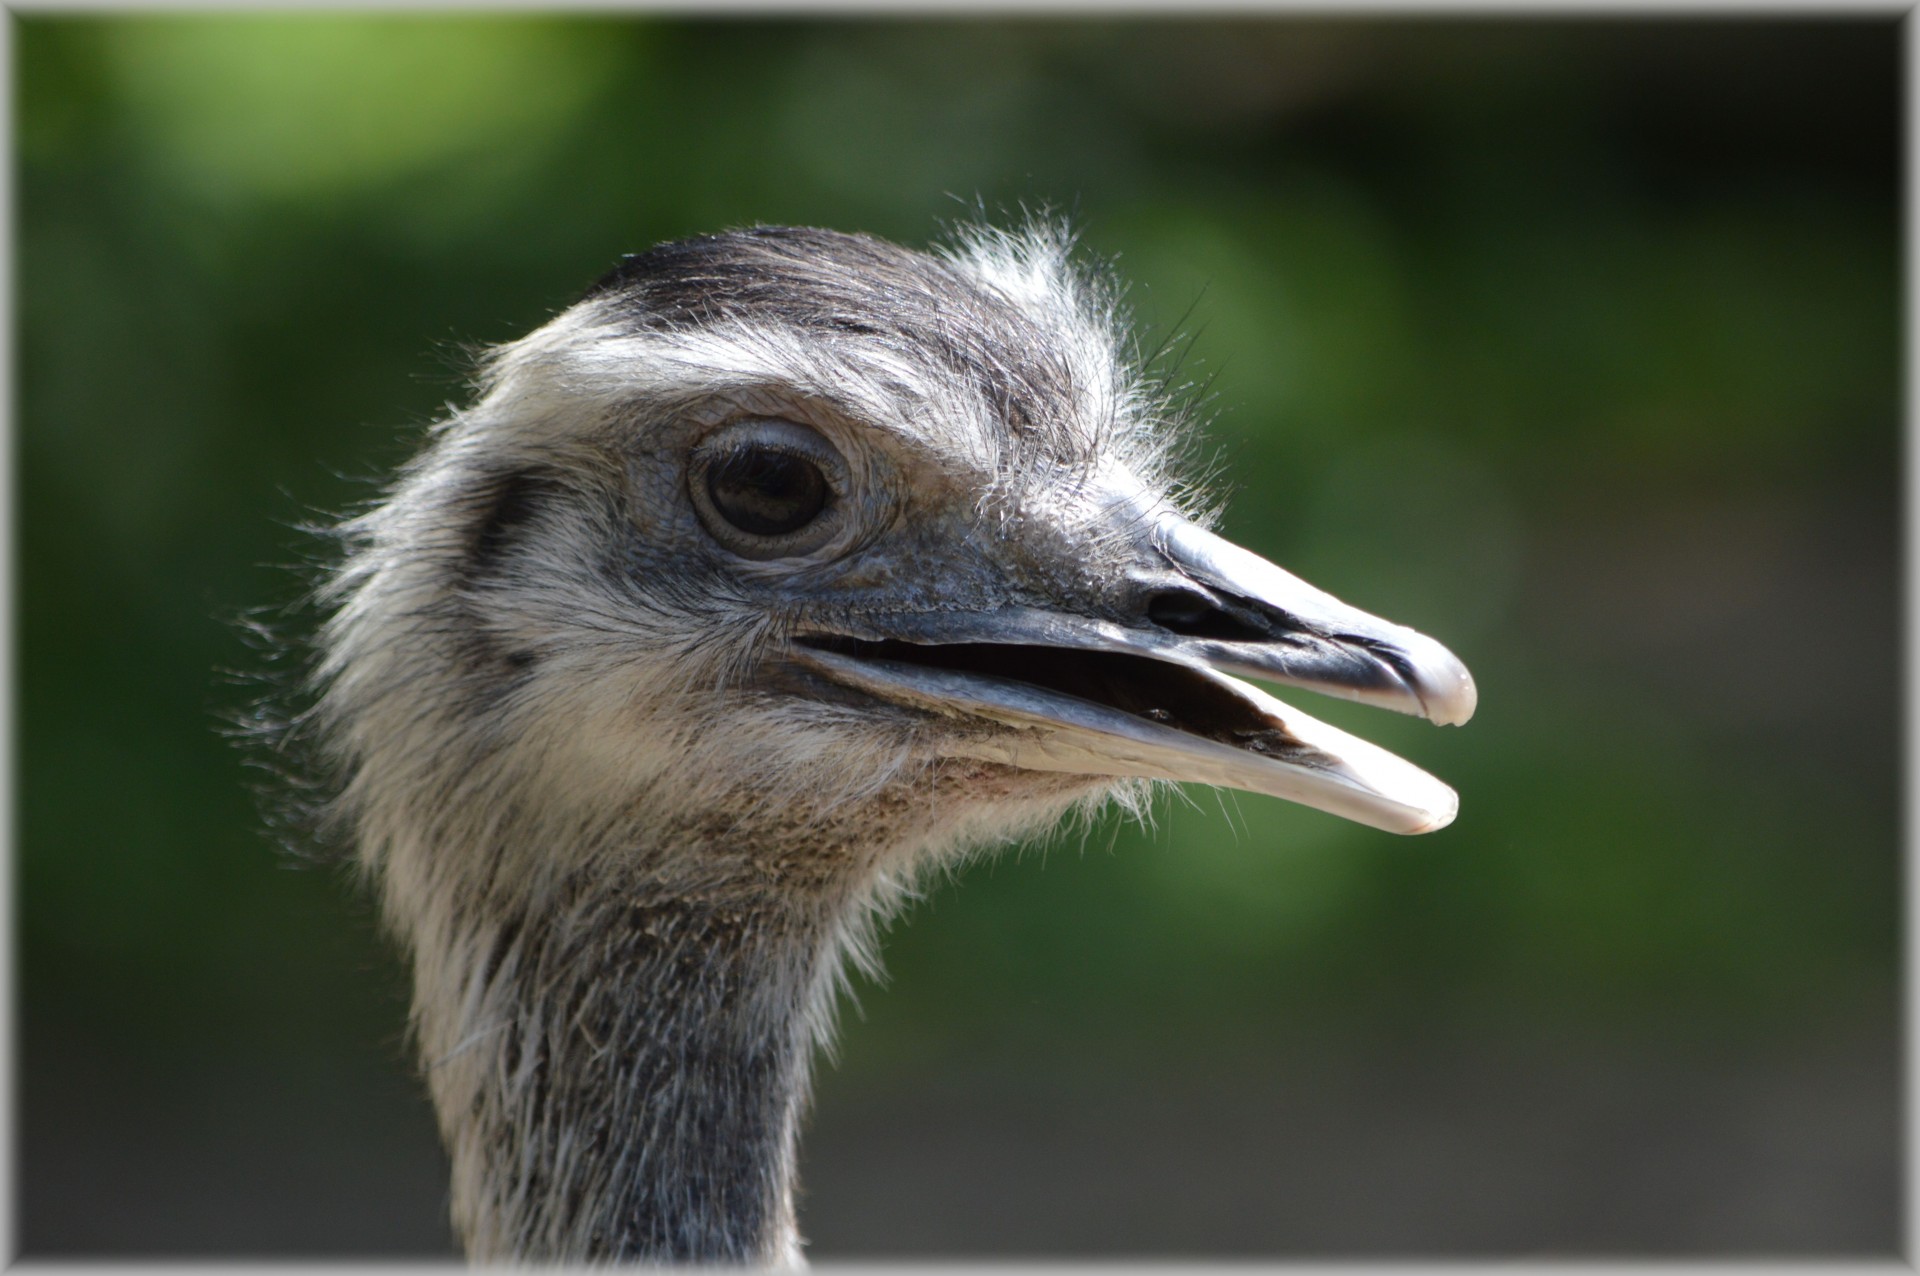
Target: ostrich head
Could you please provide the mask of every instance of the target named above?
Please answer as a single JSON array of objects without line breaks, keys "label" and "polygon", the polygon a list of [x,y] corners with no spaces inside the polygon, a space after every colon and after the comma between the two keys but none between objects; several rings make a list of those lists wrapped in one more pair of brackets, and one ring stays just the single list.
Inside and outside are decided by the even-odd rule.
[{"label": "ostrich head", "polygon": [[453,1164],[455,1222],[477,1257],[792,1260],[798,1254],[791,1202],[795,1125],[843,959],[862,960],[864,927],[928,865],[1158,779],[1200,781],[1272,794],[1398,833],[1442,827],[1456,811],[1452,790],[1403,761],[1278,702],[1235,672],[1461,723],[1475,704],[1470,675],[1436,642],[1358,611],[1205,530],[1171,483],[1169,410],[1133,365],[1110,287],[1070,267],[1061,234],[977,232],[938,256],[823,230],[754,229],[669,244],[625,260],[574,307],[488,359],[477,401],[447,418],[381,503],[345,527],[350,554],[328,588],[315,720],[343,780],[334,812],[377,879],[385,914],[415,962],[415,1031]]}]

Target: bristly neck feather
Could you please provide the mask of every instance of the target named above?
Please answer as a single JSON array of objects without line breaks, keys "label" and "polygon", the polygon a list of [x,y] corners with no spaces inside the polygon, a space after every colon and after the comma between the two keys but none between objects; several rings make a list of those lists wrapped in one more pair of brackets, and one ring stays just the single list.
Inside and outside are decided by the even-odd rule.
[{"label": "bristly neck feather", "polygon": [[1079,776],[1026,774],[984,761],[941,759],[866,795],[687,804],[661,801],[657,790],[614,823],[588,827],[529,801],[439,805],[433,819],[408,802],[360,811],[364,855],[378,869],[385,912],[414,960],[414,1022],[429,1088],[452,1161],[452,1216],[470,1257],[482,1261],[636,1261],[802,1266],[794,1203],[797,1130],[808,1097],[811,1049],[828,1035],[843,965],[869,962],[871,923],[903,900],[915,875],[960,853],[1051,826],[1065,809],[1097,803],[1108,785]]},{"label": "bristly neck feather", "polygon": [[806,1099],[811,1037],[838,960],[832,918],[770,901],[756,907],[670,897],[637,882],[600,882],[536,916],[524,914],[473,931],[445,964],[419,953],[423,981],[434,968],[465,985],[457,999],[421,987],[418,1005],[428,1075],[454,1162],[454,1220],[473,1258],[545,1261],[637,1260],[797,1266],[801,1258],[793,1200],[797,1128]]}]

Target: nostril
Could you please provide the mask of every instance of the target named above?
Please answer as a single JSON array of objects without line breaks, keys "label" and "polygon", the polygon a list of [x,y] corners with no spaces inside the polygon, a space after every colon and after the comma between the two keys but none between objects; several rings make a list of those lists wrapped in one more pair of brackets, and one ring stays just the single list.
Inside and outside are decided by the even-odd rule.
[{"label": "nostril", "polygon": [[1177,590],[1166,590],[1154,593],[1147,602],[1147,616],[1155,625],[1185,633],[1217,612],[1208,600],[1199,595]]},{"label": "nostril", "polygon": [[1146,601],[1146,614],[1149,621],[1165,630],[1185,636],[1230,641],[1259,641],[1268,637],[1267,633],[1224,609],[1207,596],[1191,590],[1170,589],[1153,592]]}]

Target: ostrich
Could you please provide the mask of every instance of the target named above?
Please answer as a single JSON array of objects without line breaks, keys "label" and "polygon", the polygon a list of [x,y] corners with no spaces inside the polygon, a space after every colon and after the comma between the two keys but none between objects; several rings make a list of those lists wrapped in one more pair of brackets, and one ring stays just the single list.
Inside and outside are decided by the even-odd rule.
[{"label": "ostrich", "polygon": [[794,1199],[797,1126],[846,964],[870,965],[873,929],[930,867],[1117,799],[1138,809],[1153,781],[1194,781],[1278,796],[1394,833],[1427,832],[1454,818],[1456,795],[1433,777],[1232,677],[1239,673],[1460,724],[1476,703],[1470,674],[1434,640],[1361,612],[1208,531],[1174,478],[1173,409],[1132,355],[1113,283],[1074,264],[1065,231],[976,229],[927,254],[859,235],[767,226],[668,243],[626,259],[555,320],[486,356],[472,405],[453,410],[378,502],[341,526],[343,561],[325,584],[309,726],[336,783],[325,815],[374,882],[384,919],[412,961],[412,1028],[452,1169],[452,1221],[474,1260],[801,1263]]}]

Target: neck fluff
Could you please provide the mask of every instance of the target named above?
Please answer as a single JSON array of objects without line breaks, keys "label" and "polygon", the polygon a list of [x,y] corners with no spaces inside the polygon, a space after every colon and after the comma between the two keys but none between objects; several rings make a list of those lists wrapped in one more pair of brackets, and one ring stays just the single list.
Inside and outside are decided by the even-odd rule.
[{"label": "neck fluff", "polygon": [[[419,1016],[427,1073],[453,1160],[454,1220],[473,1258],[545,1261],[638,1260],[796,1266],[800,1247],[793,1204],[797,1125],[805,1102],[811,1036],[836,959],[830,926],[793,910],[667,898],[639,884],[594,891],[460,938],[467,962],[419,955]],[[464,986],[458,999],[433,995],[423,983],[436,968]]]},{"label": "neck fluff", "polygon": [[452,1218],[471,1258],[482,1261],[648,1261],[800,1266],[794,1205],[797,1128],[807,1100],[811,1049],[827,1035],[843,964],[871,965],[870,924],[902,901],[916,872],[957,852],[1046,826],[1068,807],[1098,798],[1077,776],[1034,784],[990,763],[941,763],[918,782],[844,804],[784,803],[761,817],[656,815],[568,854],[559,821],[535,826],[465,821],[453,826],[374,820],[385,909],[414,961],[414,1019],[426,1077],[452,1162]]}]

